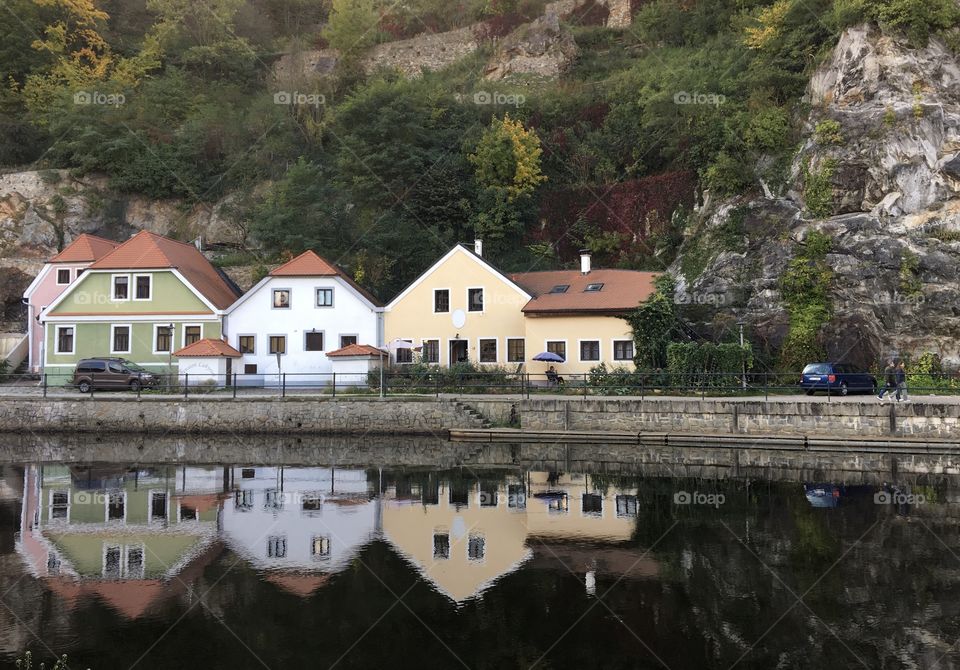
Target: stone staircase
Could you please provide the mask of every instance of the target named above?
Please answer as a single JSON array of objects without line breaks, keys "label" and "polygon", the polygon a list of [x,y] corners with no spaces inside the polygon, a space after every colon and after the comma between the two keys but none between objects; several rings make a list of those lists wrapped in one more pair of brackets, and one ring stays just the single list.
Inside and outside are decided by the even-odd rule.
[{"label": "stone staircase", "polygon": [[454,400],[454,405],[458,411],[468,415],[477,423],[479,428],[490,428],[494,426],[484,415],[475,408],[459,400]]}]

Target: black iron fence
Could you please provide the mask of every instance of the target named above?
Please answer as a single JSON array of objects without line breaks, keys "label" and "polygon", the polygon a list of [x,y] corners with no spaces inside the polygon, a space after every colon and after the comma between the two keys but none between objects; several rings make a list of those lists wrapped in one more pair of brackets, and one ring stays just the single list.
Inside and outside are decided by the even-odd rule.
[{"label": "black iron fence", "polygon": [[[550,374],[444,370],[408,371],[392,369],[384,372],[348,373],[196,374],[158,374],[118,375],[96,372],[76,378],[73,373],[32,375],[0,375],[0,394],[106,397],[122,392],[139,396],[217,396],[221,397],[339,395],[392,396],[404,395],[491,394],[531,397],[536,395],[605,396],[764,397],[815,393],[828,399],[857,394],[876,394],[881,390],[868,383],[847,383],[841,380],[827,380],[805,387],[800,384],[800,373],[776,373],[772,372],[677,374],[664,371],[603,372]],[[904,392],[913,395],[960,395],[960,373],[908,374]],[[890,389],[890,396],[896,395],[896,389]]]}]

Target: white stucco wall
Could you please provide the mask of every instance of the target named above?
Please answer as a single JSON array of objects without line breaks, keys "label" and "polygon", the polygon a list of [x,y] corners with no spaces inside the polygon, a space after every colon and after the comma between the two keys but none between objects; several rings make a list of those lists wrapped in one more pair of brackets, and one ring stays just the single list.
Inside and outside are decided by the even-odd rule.
[{"label": "white stucco wall", "polygon": [[223,357],[185,357],[179,359],[179,378],[181,384],[187,383],[191,386],[215,384],[217,386],[227,386],[227,359]]},{"label": "white stucco wall", "polygon": [[[239,335],[253,335],[257,338],[255,352],[234,361],[234,370],[242,377],[246,365],[257,364],[257,374],[264,377],[264,384],[276,385],[278,368],[276,356],[269,353],[269,336],[287,335],[287,352],[281,359],[281,371],[287,374],[287,386],[329,383],[332,365],[325,352],[339,349],[341,335],[356,335],[358,344],[382,345],[382,315],[348,284],[336,277],[270,277],[234,306],[224,319],[224,330],[229,344],[240,350]],[[313,329],[324,332],[324,352],[305,351],[305,333]],[[334,288],[333,307],[316,307],[316,288]],[[273,293],[275,289],[290,289],[290,309],[273,308]]]},{"label": "white stucco wall", "polygon": [[[336,375],[337,386],[365,386],[368,381],[368,373],[379,369],[380,361],[375,358],[361,357],[335,357],[332,361],[332,370]],[[384,356],[384,363],[388,363],[388,356]]]}]

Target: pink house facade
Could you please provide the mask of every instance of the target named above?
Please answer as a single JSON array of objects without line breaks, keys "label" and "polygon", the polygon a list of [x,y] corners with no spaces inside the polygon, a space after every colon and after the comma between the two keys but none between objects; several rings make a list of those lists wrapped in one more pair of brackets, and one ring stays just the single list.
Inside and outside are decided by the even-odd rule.
[{"label": "pink house facade", "polygon": [[34,373],[42,372],[44,363],[43,340],[44,329],[39,319],[44,309],[58,297],[93,263],[117,247],[118,243],[88,234],[81,234],[55,256],[49,259],[35,279],[24,292],[23,297],[28,309],[27,323],[29,346],[29,370]]}]

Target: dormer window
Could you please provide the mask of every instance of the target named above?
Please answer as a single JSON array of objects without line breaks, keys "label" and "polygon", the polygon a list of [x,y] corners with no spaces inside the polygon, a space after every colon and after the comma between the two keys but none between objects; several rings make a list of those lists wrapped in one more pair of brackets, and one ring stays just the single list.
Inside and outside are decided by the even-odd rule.
[{"label": "dormer window", "polygon": [[550,289],[549,294],[560,294],[565,293],[569,290],[569,285],[555,285]]},{"label": "dormer window", "polygon": [[584,292],[597,292],[601,291],[604,285],[603,283],[589,283],[584,290]]}]

